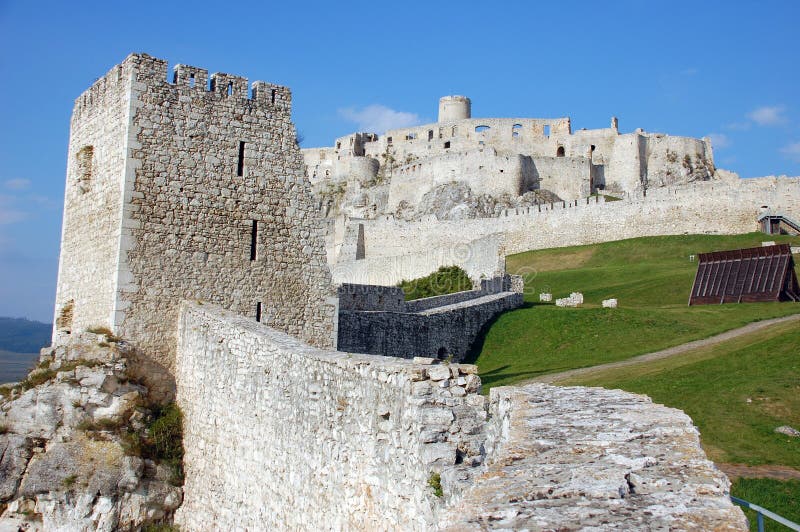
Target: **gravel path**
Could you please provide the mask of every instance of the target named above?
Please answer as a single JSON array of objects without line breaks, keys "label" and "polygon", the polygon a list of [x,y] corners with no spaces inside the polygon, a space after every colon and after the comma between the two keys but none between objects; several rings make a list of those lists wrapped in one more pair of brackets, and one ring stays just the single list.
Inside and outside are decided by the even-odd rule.
[{"label": "gravel path", "polygon": [[786,466],[772,465],[750,466],[742,464],[718,463],[717,467],[721,470],[732,480],[739,477],[750,478],[769,478],[779,480],[800,480],[800,471]]},{"label": "gravel path", "polygon": [[519,384],[522,385],[532,382],[552,383],[591,374],[598,371],[634,365],[682,354],[695,349],[713,345],[781,323],[800,321],[800,314],[753,322],[739,328],[733,329],[709,338],[693,341],[666,349],[638,356],[625,360],[557,373],[542,375]]}]

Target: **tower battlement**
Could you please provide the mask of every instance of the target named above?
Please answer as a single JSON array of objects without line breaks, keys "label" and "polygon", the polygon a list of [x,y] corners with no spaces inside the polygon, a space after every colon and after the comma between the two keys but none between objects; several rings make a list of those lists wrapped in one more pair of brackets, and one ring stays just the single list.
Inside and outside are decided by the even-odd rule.
[{"label": "tower battlement", "polygon": [[129,55],[123,62],[110,70],[75,100],[74,115],[79,117],[89,112],[98,105],[104,105],[110,91],[112,97],[116,97],[117,91],[129,87],[140,90],[152,88],[168,91],[176,98],[182,96],[199,97],[214,101],[240,101],[244,108],[257,108],[265,111],[284,114],[288,116],[291,112],[291,91],[288,87],[262,81],[253,81],[248,91],[248,78],[232,74],[216,72],[209,75],[208,69],[182,64],[174,65],[172,76],[169,76],[168,61],[145,54],[134,53]]}]

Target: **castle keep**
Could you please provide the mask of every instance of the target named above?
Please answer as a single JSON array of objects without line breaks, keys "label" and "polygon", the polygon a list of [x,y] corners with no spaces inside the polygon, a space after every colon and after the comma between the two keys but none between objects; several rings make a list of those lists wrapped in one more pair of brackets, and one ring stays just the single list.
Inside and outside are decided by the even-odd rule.
[{"label": "castle keep", "polygon": [[334,345],[334,307],[316,207],[311,197],[291,119],[291,95],[288,88],[255,81],[250,92],[246,78],[219,73],[209,76],[206,70],[178,64],[169,82],[166,61],[135,53],[102,77],[76,101],[71,123],[62,240],[54,328],[55,340],[73,330],[104,326],[126,338],[134,339],[139,348],[167,370],[173,369],[178,303],[184,299],[213,302],[324,348]]}]

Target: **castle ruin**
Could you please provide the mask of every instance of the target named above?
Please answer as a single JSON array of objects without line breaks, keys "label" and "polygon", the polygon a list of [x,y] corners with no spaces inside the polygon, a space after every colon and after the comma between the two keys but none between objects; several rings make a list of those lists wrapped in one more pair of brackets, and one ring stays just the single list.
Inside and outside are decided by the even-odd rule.
[{"label": "castle ruin", "polygon": [[[547,185],[566,196],[570,189],[582,195],[598,189],[645,190],[656,176],[651,157],[667,157],[669,142],[640,133],[620,136],[615,127],[593,133],[571,132],[569,120],[472,120],[467,98],[444,98],[438,126],[401,130],[383,138],[359,134],[345,138],[329,168],[303,161],[290,117],[290,94],[287,88],[256,81],[248,92],[247,79],[178,64],[170,81],[164,60],[133,53],[77,99],[72,121],[53,344],[68,343],[75,332],[103,325],[143,352],[142,372],[152,377],[153,365],[176,385],[177,400],[184,413],[185,485],[176,521],[188,530],[241,528],[443,530],[496,528],[699,529],[743,530],[747,521],[728,498],[729,480],[706,458],[691,420],[684,414],[625,392],[539,385],[495,388],[484,397],[475,365],[438,362],[434,357],[400,358],[335,351],[338,302],[327,263],[322,200],[311,192],[323,171],[374,178],[387,206],[417,201],[415,187],[436,185],[417,158],[431,150],[430,165],[459,169],[458,150],[469,165],[491,157],[501,178],[491,193],[523,194]],[[353,250],[352,263],[368,264],[375,250],[373,224],[386,223],[401,245],[418,235],[418,246],[437,242],[451,247],[463,263],[480,262],[479,250],[487,250],[491,267],[504,274],[497,253],[530,243],[514,235],[531,211],[490,218],[508,225],[506,233],[468,228],[486,247],[460,247],[446,235],[448,220],[379,218],[377,211],[352,225],[340,248]],[[712,159],[706,140],[685,143],[702,156],[706,170]],[[489,168],[477,168],[468,180],[493,188]],[[500,145],[526,145],[525,153],[505,155]],[[392,167],[389,183],[380,169],[410,156],[409,162]],[[562,210],[589,211],[591,206],[565,204]],[[403,304],[404,312],[429,310]],[[352,297],[343,310],[359,309]],[[432,263],[412,260],[422,270]]]}]

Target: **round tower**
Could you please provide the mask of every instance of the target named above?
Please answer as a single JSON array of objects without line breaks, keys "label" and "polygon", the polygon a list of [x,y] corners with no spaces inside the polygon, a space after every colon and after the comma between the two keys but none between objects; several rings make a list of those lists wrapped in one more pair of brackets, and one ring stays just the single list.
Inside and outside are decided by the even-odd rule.
[{"label": "round tower", "polygon": [[448,122],[471,118],[471,103],[470,99],[464,96],[455,95],[440,97],[439,105],[438,122]]}]

